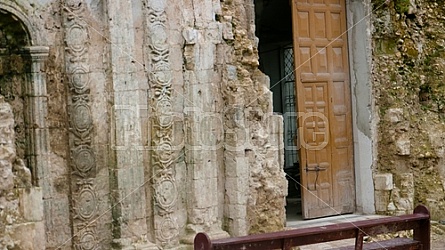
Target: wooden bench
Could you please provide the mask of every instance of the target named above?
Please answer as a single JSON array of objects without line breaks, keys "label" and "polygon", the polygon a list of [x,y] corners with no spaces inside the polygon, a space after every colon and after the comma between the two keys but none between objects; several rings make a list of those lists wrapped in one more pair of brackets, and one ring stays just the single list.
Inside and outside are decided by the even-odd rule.
[{"label": "wooden bench", "polygon": [[[268,233],[231,238],[211,240],[206,233],[199,233],[194,237],[194,250],[234,250],[238,249],[247,250],[263,250],[282,249],[289,250],[293,247],[320,243],[345,239],[355,238],[355,246],[348,246],[337,249],[341,250],[352,249],[358,250],[365,249],[389,249],[412,250],[417,249],[426,250],[430,250],[430,215],[428,210],[424,205],[419,205],[414,210],[414,214],[389,217],[346,223],[315,227],[296,229],[292,230]],[[364,236],[375,236],[380,234],[391,233],[413,229],[413,238],[397,238],[369,243],[363,243]]]}]

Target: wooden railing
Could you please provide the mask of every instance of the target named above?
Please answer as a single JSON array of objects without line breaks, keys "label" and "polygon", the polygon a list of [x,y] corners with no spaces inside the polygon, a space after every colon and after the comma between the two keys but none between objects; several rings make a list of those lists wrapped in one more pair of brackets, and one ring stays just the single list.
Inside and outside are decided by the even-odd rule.
[{"label": "wooden railing", "polygon": [[[266,233],[241,237],[211,240],[206,233],[199,233],[194,237],[194,250],[267,250],[280,249],[289,250],[293,247],[320,243],[351,238],[355,238],[355,246],[349,246],[338,248],[338,250],[355,249],[355,250],[368,249],[392,249],[408,250],[413,249],[430,250],[430,215],[428,210],[424,205],[419,205],[414,210],[414,214],[373,219],[348,223],[335,224],[331,225],[290,230],[270,233]],[[363,243],[364,236],[375,236],[381,234],[399,232],[397,231],[413,230],[413,238],[399,238],[369,243]]]}]

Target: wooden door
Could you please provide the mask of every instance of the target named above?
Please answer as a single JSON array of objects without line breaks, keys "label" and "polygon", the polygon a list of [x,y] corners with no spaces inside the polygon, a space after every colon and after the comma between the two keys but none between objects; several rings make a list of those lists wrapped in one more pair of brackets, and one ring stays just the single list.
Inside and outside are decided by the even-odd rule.
[{"label": "wooden door", "polygon": [[294,53],[296,72],[295,76],[298,112],[301,114],[298,119],[300,151],[300,161],[302,192],[303,218],[313,218],[353,212],[355,203],[355,191],[353,165],[353,150],[350,94],[348,66],[348,53],[346,27],[345,0],[292,0]]}]

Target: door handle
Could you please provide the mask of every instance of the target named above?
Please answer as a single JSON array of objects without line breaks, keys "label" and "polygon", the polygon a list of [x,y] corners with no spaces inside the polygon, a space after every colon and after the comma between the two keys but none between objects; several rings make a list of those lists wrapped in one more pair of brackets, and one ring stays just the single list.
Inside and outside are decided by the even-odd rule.
[{"label": "door handle", "polygon": [[[320,170],[321,171],[326,171],[327,169],[327,167],[321,167],[317,164],[314,166],[309,167],[307,163],[305,168],[306,172],[307,184],[307,189],[310,191],[316,191],[317,189],[317,184]],[[311,187],[310,187],[309,183],[308,172],[309,172],[312,171],[316,172],[316,177],[313,188]]]},{"label": "door handle", "polygon": [[317,172],[322,171],[326,171],[327,169],[327,167],[320,167],[317,163],[317,165],[313,167],[309,167],[307,164],[305,169],[308,173],[308,171],[315,171]]}]

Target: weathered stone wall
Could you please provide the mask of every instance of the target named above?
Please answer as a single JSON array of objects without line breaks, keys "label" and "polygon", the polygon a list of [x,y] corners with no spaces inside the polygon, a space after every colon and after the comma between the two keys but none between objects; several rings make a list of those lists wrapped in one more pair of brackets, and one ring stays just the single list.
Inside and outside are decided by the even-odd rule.
[{"label": "weathered stone wall", "polygon": [[374,7],[372,12],[373,32],[373,85],[375,101],[380,117],[378,128],[378,161],[375,170],[376,208],[378,213],[393,214],[411,213],[414,204],[423,203],[430,208],[433,219],[443,219],[445,215],[445,163],[444,159],[445,133],[444,99],[445,95],[444,75],[445,63],[444,58],[445,38],[443,13],[445,9],[442,1],[426,0],[399,0],[395,1],[372,1]]},{"label": "weathered stone wall", "polygon": [[15,121],[15,140],[17,156],[23,159],[25,158],[26,144],[26,130],[25,119],[23,110],[24,106],[24,88],[26,80],[25,69],[27,65],[25,63],[26,60],[20,54],[11,54],[7,51],[4,51],[0,56],[0,93],[4,98],[12,107]]},{"label": "weathered stone wall", "polygon": [[[73,0],[58,1],[38,0],[16,0],[0,4],[1,13],[20,25],[23,31],[20,35],[10,31],[9,37],[19,37],[16,42],[0,37],[1,48],[13,46],[19,54],[2,58],[2,68],[18,79],[11,82],[2,79],[1,87],[11,98],[16,121],[17,152],[31,163],[33,184],[30,188],[34,203],[25,200],[26,210],[38,205],[44,216],[6,222],[14,226],[27,221],[39,222],[39,229],[31,229],[26,235],[34,233],[40,244],[28,249],[111,249],[145,249],[174,248],[191,243],[196,232],[206,231],[213,237],[223,237],[283,229],[285,222],[284,206],[287,186],[283,171],[282,117],[273,115],[268,78],[258,70],[257,42],[254,33],[253,1],[216,1],[119,0],[113,1]],[[20,236],[9,234],[4,239],[10,244],[20,241]],[[23,70],[17,66],[23,64],[23,60],[27,62]],[[8,169],[14,160],[8,158]],[[26,132],[19,130],[22,122]]]},{"label": "weathered stone wall", "polygon": [[[236,159],[236,164],[241,164],[237,167],[243,167],[243,161],[248,170],[249,189],[245,190],[247,196],[247,212],[248,224],[246,229],[248,233],[270,232],[280,230],[285,224],[284,206],[287,193],[287,183],[282,168],[284,163],[282,147],[283,137],[282,130],[283,122],[280,116],[273,115],[272,95],[269,89],[269,78],[263,75],[258,69],[258,42],[255,36],[255,17],[253,1],[224,1],[222,8],[222,19],[225,25],[233,28],[233,52],[228,69],[228,80],[225,87],[225,104],[232,109],[227,112],[225,118],[227,129],[244,132],[244,137],[227,137],[227,144],[239,146],[235,152],[226,151],[226,159]],[[235,222],[233,227],[239,230],[245,227]],[[236,71],[236,76],[230,79],[232,70]],[[237,157],[230,157],[234,152]],[[237,170],[242,174],[244,170]],[[245,177],[239,179],[241,183]],[[245,141],[244,145],[239,142]]]},{"label": "weathered stone wall", "polygon": [[19,158],[16,153],[14,123],[14,115],[11,106],[5,102],[4,97],[0,95],[0,179],[0,249],[43,249],[45,246],[45,241],[43,215],[43,206],[42,193],[40,188],[32,187],[31,182],[31,172],[25,165],[23,159]]},{"label": "weathered stone wall", "polygon": [[[273,115],[272,98],[269,88],[269,79],[258,70],[258,46],[255,31],[254,9],[253,0],[222,1],[222,14],[219,18],[223,23],[226,45],[221,47],[231,56],[226,59],[226,71],[223,75],[223,89],[225,104],[227,108],[224,116],[227,146],[225,151],[226,169],[226,179],[233,173],[237,179],[233,186],[240,187],[232,190],[228,189],[226,202],[229,215],[226,219],[231,233],[237,235],[252,233],[275,231],[282,229],[285,224],[285,197],[287,193],[287,183],[282,168],[283,164],[282,131],[283,122],[280,116]],[[249,187],[242,187],[248,181]],[[248,205],[244,215],[244,205]],[[240,196],[247,196],[240,199]],[[247,216],[247,221],[243,220]]]}]

